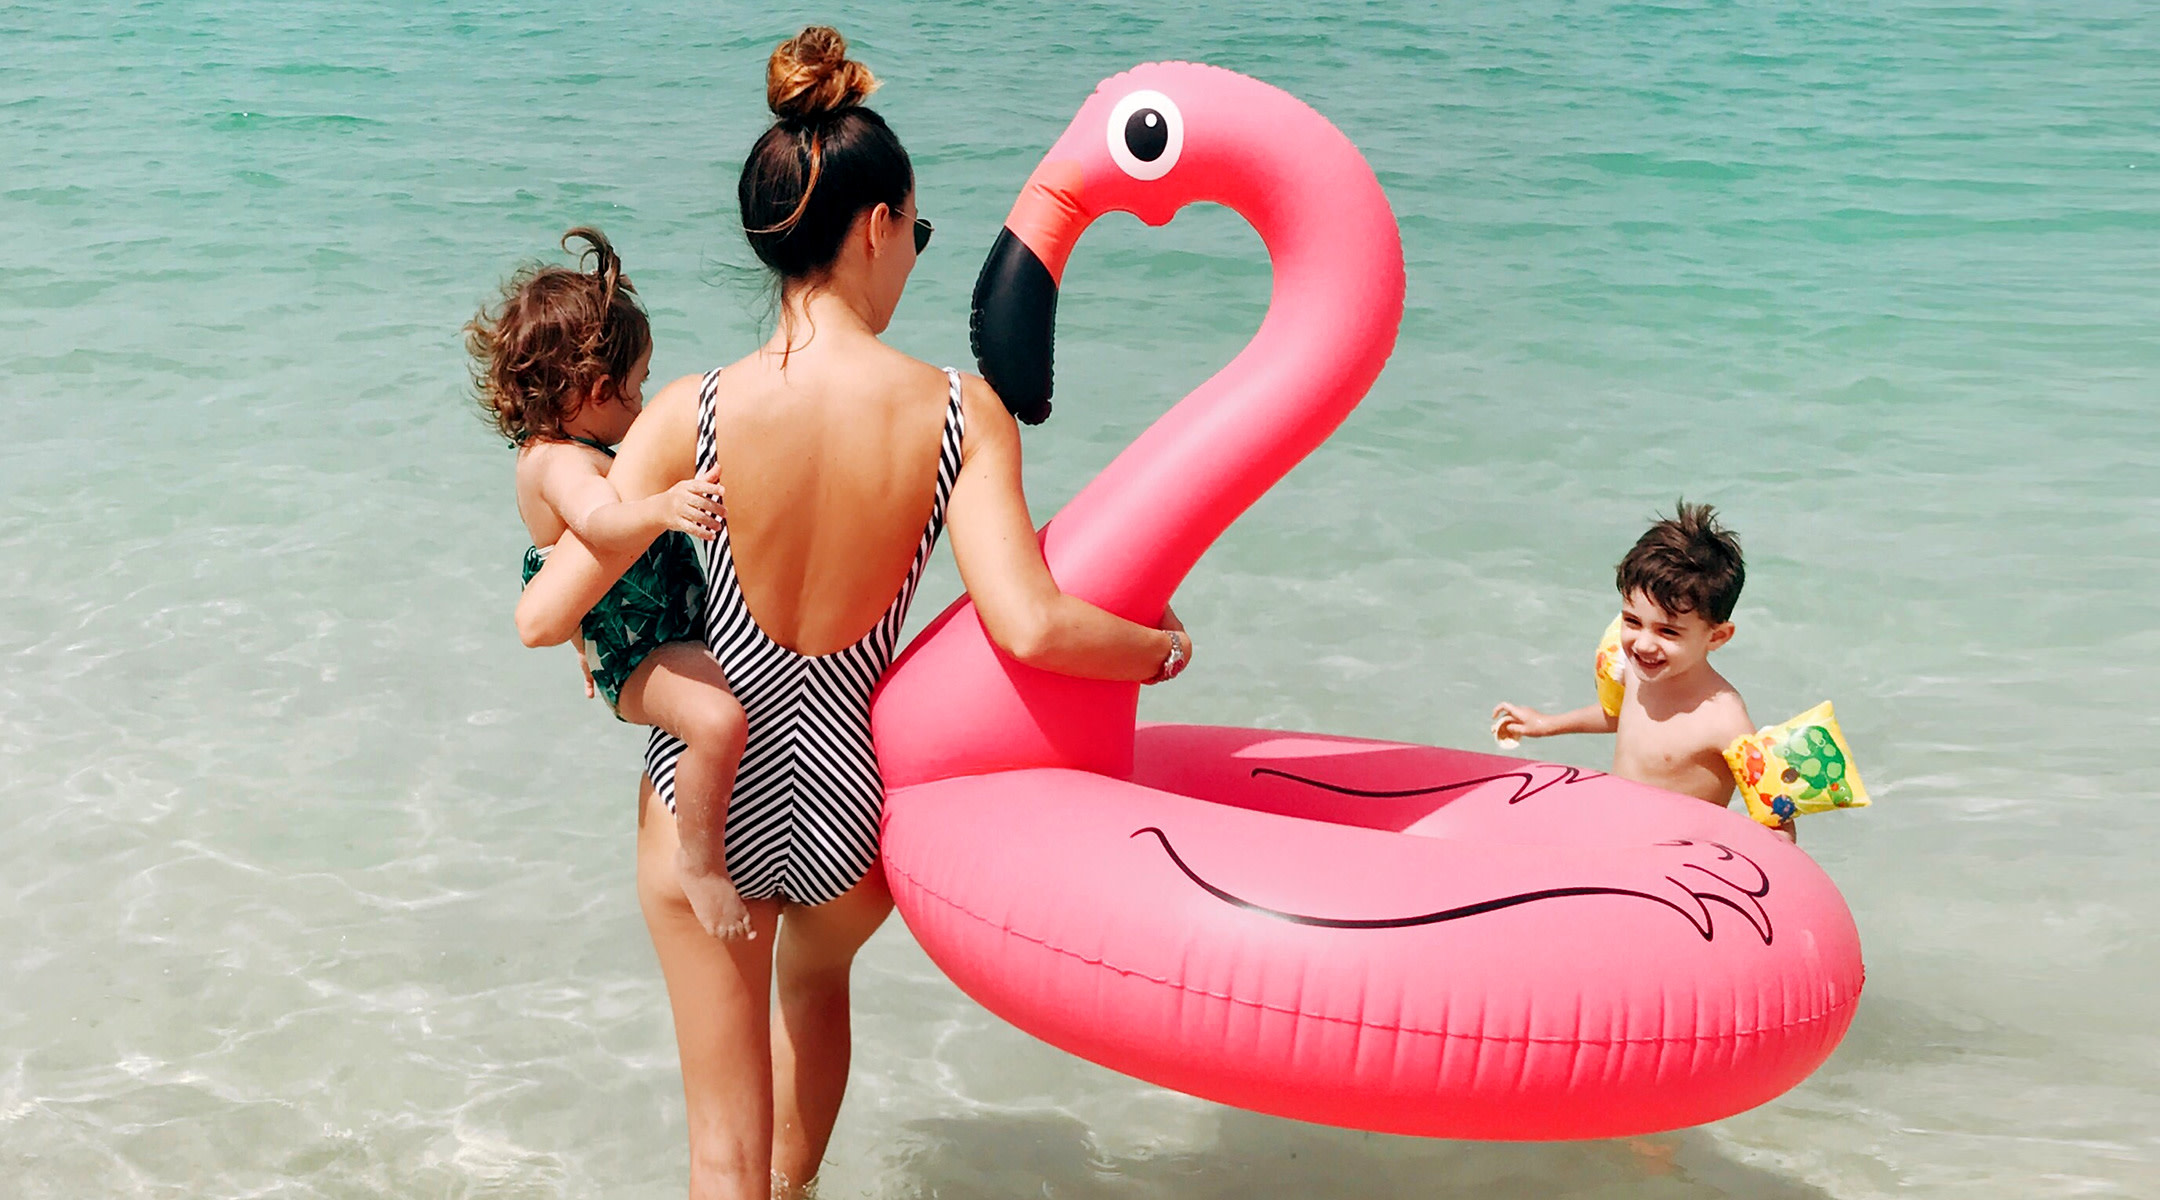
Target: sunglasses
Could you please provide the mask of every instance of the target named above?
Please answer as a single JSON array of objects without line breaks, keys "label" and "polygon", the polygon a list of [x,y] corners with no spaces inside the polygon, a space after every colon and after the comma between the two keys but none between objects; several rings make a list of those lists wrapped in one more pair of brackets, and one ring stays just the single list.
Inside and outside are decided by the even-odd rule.
[{"label": "sunglasses", "polygon": [[930,242],[934,231],[934,226],[928,219],[917,217],[913,225],[914,245],[918,254],[925,250]]}]

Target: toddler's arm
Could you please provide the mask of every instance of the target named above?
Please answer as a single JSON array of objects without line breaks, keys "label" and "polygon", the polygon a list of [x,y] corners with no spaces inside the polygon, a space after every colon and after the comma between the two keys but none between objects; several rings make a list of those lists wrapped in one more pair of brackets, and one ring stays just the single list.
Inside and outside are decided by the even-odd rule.
[{"label": "toddler's arm", "polygon": [[708,540],[715,536],[718,519],[724,512],[717,468],[703,476],[681,481],[666,490],[637,501],[623,501],[607,477],[596,472],[586,457],[557,454],[543,465],[539,492],[573,534],[603,557],[641,554],[653,540],[672,528]]},{"label": "toddler's arm", "polygon": [[1607,715],[1600,705],[1593,704],[1563,714],[1546,714],[1530,707],[1503,702],[1496,706],[1493,715],[1495,736],[1504,737],[1541,737],[1580,733],[1614,733],[1617,728],[1617,716]]}]

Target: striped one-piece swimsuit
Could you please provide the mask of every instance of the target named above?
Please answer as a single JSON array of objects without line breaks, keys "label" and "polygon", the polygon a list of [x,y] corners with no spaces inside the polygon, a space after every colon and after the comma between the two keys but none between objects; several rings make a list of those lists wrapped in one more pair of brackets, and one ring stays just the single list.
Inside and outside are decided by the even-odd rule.
[{"label": "striped one-piece swimsuit", "polygon": [[[748,741],[729,803],[724,835],[727,870],[744,898],[779,898],[811,906],[839,897],[863,878],[876,860],[883,791],[870,732],[869,709],[872,691],[891,662],[909,605],[943,527],[948,501],[960,467],[964,430],[959,375],[948,367],[949,397],[940,444],[933,509],[906,579],[880,621],[855,644],[826,655],[802,655],[773,642],[753,620],[740,588],[724,517],[706,551],[705,637],[748,717]],[[674,765],[685,747],[675,737],[655,728],[646,752],[647,770],[669,811],[674,811]],[[718,370],[703,379],[697,433],[697,471],[702,475],[718,463],[713,418]]]}]

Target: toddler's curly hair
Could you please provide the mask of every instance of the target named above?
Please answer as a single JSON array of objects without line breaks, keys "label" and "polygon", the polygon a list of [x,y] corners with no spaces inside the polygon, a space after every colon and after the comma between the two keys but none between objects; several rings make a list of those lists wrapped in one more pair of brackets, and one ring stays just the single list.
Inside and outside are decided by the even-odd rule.
[{"label": "toddler's curly hair", "polygon": [[620,386],[652,346],[649,321],[612,245],[597,228],[580,227],[569,230],[560,241],[566,251],[574,238],[584,243],[577,268],[535,263],[519,270],[505,285],[495,310],[483,308],[465,328],[476,399],[486,420],[507,439],[519,445],[531,439],[567,440],[564,427],[586,403],[596,382],[605,378]]}]

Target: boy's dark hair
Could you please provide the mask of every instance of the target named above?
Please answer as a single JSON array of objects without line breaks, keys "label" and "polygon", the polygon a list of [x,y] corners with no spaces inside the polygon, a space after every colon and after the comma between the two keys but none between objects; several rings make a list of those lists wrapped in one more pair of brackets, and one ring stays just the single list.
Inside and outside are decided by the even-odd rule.
[{"label": "boy's dark hair", "polygon": [[1746,574],[1739,539],[1719,524],[1714,509],[1707,504],[1689,505],[1683,500],[1676,502],[1675,516],[1658,520],[1643,534],[1616,568],[1616,584],[1623,599],[1639,590],[1671,614],[1699,613],[1714,625],[1728,621],[1741,593]]},{"label": "boy's dark hair", "polygon": [[612,246],[596,228],[578,227],[563,235],[565,250],[573,238],[585,242],[579,266],[592,262],[590,272],[556,265],[532,265],[521,270],[505,285],[499,308],[481,311],[465,328],[474,384],[482,414],[504,437],[517,444],[532,438],[565,440],[564,425],[578,413],[601,377],[624,385],[652,344],[649,322]]}]

